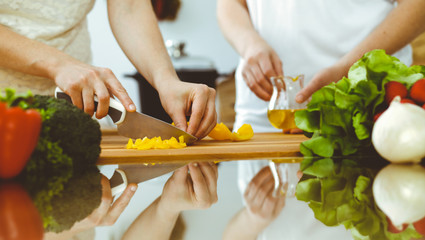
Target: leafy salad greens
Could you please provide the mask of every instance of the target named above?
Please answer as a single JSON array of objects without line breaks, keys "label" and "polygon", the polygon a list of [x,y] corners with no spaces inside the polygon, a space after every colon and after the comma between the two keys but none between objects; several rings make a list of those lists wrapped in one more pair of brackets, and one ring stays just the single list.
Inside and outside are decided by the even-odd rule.
[{"label": "leafy salad greens", "polygon": [[300,151],[305,156],[317,156],[326,157],[374,152],[371,142],[371,133],[373,125],[373,117],[378,110],[384,106],[385,84],[390,81],[397,81],[404,84],[408,89],[418,80],[425,77],[425,66],[415,66],[409,67],[396,58],[386,54],[384,50],[374,50],[367,53],[350,68],[348,75],[337,82],[328,85],[315,92],[306,109],[295,112],[295,121],[297,126],[304,131],[305,135],[311,138],[300,145]]},{"label": "leafy salad greens", "polygon": [[343,159],[336,160],[329,158],[306,158],[302,161],[300,169],[303,171],[303,176],[297,186],[296,191],[296,196],[298,200],[308,202],[310,207],[313,211],[316,219],[328,226],[333,226],[344,225],[346,229],[350,229],[354,239],[363,240],[375,239],[404,240],[423,237],[411,226],[401,233],[392,233],[388,231],[388,225],[385,214],[381,211],[375,203],[372,190],[372,184],[376,175],[386,161],[378,158],[374,159],[361,158],[363,159]]}]

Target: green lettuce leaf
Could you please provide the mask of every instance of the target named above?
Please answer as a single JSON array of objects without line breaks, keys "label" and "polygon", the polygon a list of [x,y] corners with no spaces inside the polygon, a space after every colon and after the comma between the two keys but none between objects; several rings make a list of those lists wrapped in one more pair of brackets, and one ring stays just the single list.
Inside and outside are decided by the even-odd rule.
[{"label": "green lettuce leaf", "polygon": [[295,112],[295,122],[298,127],[303,130],[305,135],[311,139],[302,143],[300,147],[301,153],[307,156],[312,156],[329,157],[343,155],[343,156],[350,155],[360,152],[372,151],[373,147],[371,143],[371,133],[374,122],[373,117],[378,111],[384,107],[385,84],[389,81],[397,81],[410,88],[413,83],[424,77],[425,71],[425,66],[415,66],[409,67],[394,57],[386,54],[384,50],[374,50],[367,53],[350,68],[347,79],[346,76],[336,83],[332,83],[322,88],[314,93],[311,100],[307,105],[307,109]]},{"label": "green lettuce leaf", "polygon": [[377,158],[347,159],[337,160],[329,158],[317,159],[319,158],[306,158],[301,162],[300,169],[304,174],[297,186],[296,191],[296,196],[298,200],[306,202],[314,213],[315,218],[327,226],[333,226],[344,225],[346,229],[350,229],[354,239],[362,239],[379,240],[383,239],[394,240],[409,240],[422,237],[411,225],[404,231],[396,234],[387,231],[388,225],[385,214],[376,206],[373,196],[372,186],[375,176],[382,167],[382,162],[387,162],[382,159]]}]

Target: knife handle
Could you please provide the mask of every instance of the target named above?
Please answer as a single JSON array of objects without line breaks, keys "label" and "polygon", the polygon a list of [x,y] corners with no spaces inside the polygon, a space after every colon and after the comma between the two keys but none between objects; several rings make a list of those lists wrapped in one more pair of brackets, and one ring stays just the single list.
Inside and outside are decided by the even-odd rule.
[{"label": "knife handle", "polygon": [[117,168],[114,173],[110,180],[111,194],[113,197],[119,194],[125,190],[127,188],[128,184],[127,176],[123,170]]},{"label": "knife handle", "polygon": [[[123,122],[125,118],[126,114],[126,110],[122,104],[118,101],[112,98],[110,98],[109,103],[108,115],[110,116],[113,122],[117,125]],[[55,97],[58,99],[63,99],[67,101],[72,104],[72,100],[70,96],[65,93],[58,87],[56,87],[55,92]],[[97,96],[94,96],[95,113],[97,110],[98,104],[98,100]]]}]

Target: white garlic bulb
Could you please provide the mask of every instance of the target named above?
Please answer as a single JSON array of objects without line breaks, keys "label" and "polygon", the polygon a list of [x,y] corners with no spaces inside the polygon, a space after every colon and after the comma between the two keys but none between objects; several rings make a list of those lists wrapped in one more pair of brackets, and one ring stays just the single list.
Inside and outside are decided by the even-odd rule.
[{"label": "white garlic bulb", "polygon": [[392,102],[387,110],[376,121],[372,131],[372,142],[377,152],[384,158],[392,162],[420,162],[423,157],[425,157],[425,110],[420,107],[413,104],[404,103],[400,103],[400,98],[398,95]]},{"label": "white garlic bulb", "polygon": [[376,205],[385,213],[394,225],[396,227],[400,228],[404,224],[413,223],[421,219],[425,216],[425,168],[417,164],[412,165],[400,164],[390,164],[381,170],[374,179],[373,186],[373,193]]}]

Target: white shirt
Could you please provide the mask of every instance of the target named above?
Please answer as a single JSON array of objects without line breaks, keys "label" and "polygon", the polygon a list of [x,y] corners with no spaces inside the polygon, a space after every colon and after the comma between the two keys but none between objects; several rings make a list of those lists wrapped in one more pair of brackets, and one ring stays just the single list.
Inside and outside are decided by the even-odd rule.
[{"label": "white shirt", "polygon": [[[305,84],[307,84],[318,71],[333,64],[370,34],[395,6],[394,1],[384,0],[247,0],[251,21],[258,32],[278,54],[282,61],[284,74],[288,76],[305,75]],[[261,233],[258,239],[264,240],[279,239],[299,240],[308,239],[352,239],[351,234],[343,226],[333,227],[327,227],[322,223],[315,219],[312,211],[305,202],[301,202],[293,198],[288,198],[284,209],[275,221]],[[259,99],[248,87],[242,77],[241,71],[243,60],[242,58],[236,72],[236,101],[235,105],[236,117],[234,129],[238,129],[244,123],[251,124],[255,132],[282,132],[270,124],[267,117],[267,110],[268,102]],[[239,185],[242,194],[248,183],[262,167],[267,166],[267,161],[239,161]],[[412,52],[409,45],[394,55],[409,66],[412,62]]]},{"label": "white shirt", "polygon": [[[88,63],[91,61],[90,39],[87,27],[86,17],[94,5],[94,0],[0,0],[0,24],[7,27],[13,31],[28,38],[39,41],[62,51],[81,61]],[[33,93],[53,95],[55,86],[54,81],[47,79],[25,74],[8,69],[0,68],[0,88],[11,87],[15,88],[19,92],[25,92],[30,89]]]},{"label": "white shirt", "polygon": [[[305,84],[307,84],[318,71],[333,64],[370,34],[395,6],[394,2],[387,0],[247,0],[251,21],[258,32],[278,54],[282,61],[284,74],[288,76],[305,75]],[[267,107],[268,103],[260,99],[248,88],[241,75],[241,68],[243,61],[242,58],[236,72],[236,101],[235,106],[236,114],[235,130],[245,123],[250,123],[255,132],[269,132],[278,131],[267,120]],[[411,47],[407,46],[394,55],[409,66],[412,62],[412,54]]]}]

